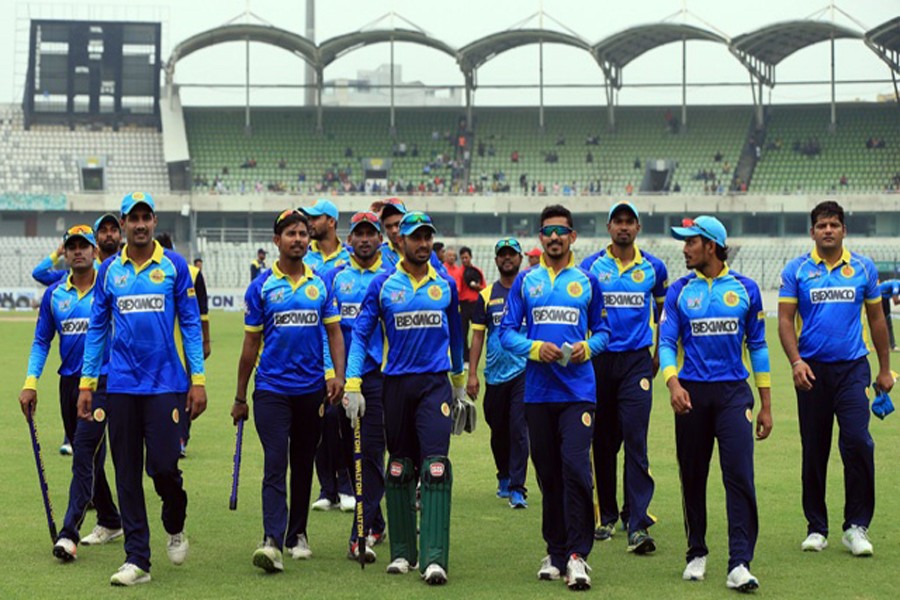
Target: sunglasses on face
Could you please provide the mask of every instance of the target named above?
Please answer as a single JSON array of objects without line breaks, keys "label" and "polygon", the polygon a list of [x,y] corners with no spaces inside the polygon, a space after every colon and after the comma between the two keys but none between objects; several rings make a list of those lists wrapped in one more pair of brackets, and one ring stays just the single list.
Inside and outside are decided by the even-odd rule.
[{"label": "sunglasses on face", "polygon": [[550,237],[555,234],[560,237],[570,234],[575,230],[567,226],[561,225],[548,225],[540,228],[539,232],[542,236],[546,237]]}]

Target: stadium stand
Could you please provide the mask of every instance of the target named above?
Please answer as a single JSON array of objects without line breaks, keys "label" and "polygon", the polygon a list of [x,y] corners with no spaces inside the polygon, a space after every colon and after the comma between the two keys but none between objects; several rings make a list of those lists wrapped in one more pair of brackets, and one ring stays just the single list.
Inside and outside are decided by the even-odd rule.
[{"label": "stadium stand", "polygon": [[71,193],[82,189],[78,162],[98,158],[105,159],[105,191],[121,192],[137,189],[169,190],[168,173],[163,155],[161,135],[156,129],[144,127],[123,127],[118,132],[107,127],[98,129],[81,126],[73,130],[63,126],[41,125],[25,130],[21,106],[5,105],[0,108],[0,189],[7,193]]},{"label": "stadium stand", "polygon": [[31,278],[31,272],[37,264],[59,245],[59,237],[34,237],[0,236],[0,255],[5,259],[0,262],[0,288],[10,288],[23,287],[27,288],[42,287]]},{"label": "stadium stand", "polygon": [[[892,104],[842,104],[837,107],[837,127],[834,133],[827,132],[830,117],[828,104],[801,106],[781,106],[771,109],[767,117],[767,132],[765,144],[751,182],[751,190],[761,193],[837,193],[881,192],[900,189],[900,111]],[[842,175],[847,177],[846,185],[841,184]]]}]

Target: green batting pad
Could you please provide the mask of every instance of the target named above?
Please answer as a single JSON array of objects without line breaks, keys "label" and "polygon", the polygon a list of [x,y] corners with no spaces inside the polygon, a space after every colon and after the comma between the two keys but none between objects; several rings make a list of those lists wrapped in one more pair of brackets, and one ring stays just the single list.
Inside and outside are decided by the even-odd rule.
[{"label": "green batting pad", "polygon": [[401,458],[391,457],[386,470],[385,493],[387,511],[389,534],[388,538],[390,546],[392,561],[398,558],[405,558],[412,566],[417,562],[416,498],[416,479],[412,460],[408,458]]},{"label": "green batting pad", "polygon": [[440,456],[432,456],[425,459],[421,471],[421,502],[422,508],[420,541],[422,558],[418,563],[422,573],[429,564],[436,563],[449,573],[449,535],[451,504],[452,476],[451,464],[448,457]]}]

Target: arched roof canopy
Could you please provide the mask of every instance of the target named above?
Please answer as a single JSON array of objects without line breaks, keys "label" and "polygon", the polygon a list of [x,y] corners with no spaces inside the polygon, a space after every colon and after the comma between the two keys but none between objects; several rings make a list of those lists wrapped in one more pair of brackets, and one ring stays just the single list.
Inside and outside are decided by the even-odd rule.
[{"label": "arched roof canopy", "polygon": [[774,86],[774,67],[787,57],[799,50],[823,41],[834,39],[863,39],[862,33],[830,22],[797,20],[775,24],[735,37],[729,49],[758,77],[769,86]]},{"label": "arched roof canopy", "polygon": [[590,52],[592,47],[584,40],[569,34],[543,29],[517,29],[500,32],[483,37],[468,44],[459,50],[459,62],[464,73],[472,73],[494,57],[506,51],[526,45],[541,43],[553,43],[566,45]]},{"label": "arched roof canopy", "polygon": [[264,43],[285,49],[300,57],[308,63],[314,66],[318,63],[318,50],[317,45],[304,37],[289,31],[268,25],[250,24],[229,24],[207,30],[190,37],[179,43],[173,50],[166,64],[166,85],[171,85],[174,79],[175,67],[178,61],[193,53],[211,46],[232,41],[251,41]]},{"label": "arched roof canopy", "polygon": [[358,48],[373,44],[393,41],[406,42],[422,45],[439,51],[455,59],[457,58],[457,49],[420,31],[405,29],[380,29],[382,30],[361,31],[338,36],[325,41],[319,47],[319,61],[322,69],[345,54]]},{"label": "arched roof canopy", "polygon": [[719,34],[690,25],[674,23],[659,23],[632,27],[601,40],[592,47],[592,53],[611,83],[617,88],[621,87],[620,71],[630,62],[645,53],[658,47],[681,40],[702,40],[728,44],[728,40]]},{"label": "arched roof canopy", "polygon": [[896,17],[866,32],[864,38],[866,45],[871,49],[892,68],[895,73],[900,73],[900,17]]}]

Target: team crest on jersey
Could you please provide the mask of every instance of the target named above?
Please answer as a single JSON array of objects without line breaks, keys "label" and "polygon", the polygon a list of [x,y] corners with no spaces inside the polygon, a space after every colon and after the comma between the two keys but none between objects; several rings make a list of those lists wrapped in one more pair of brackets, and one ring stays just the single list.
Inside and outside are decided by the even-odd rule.
[{"label": "team crest on jersey", "polygon": [[568,294],[572,297],[576,298],[580,297],[583,293],[583,288],[581,284],[577,281],[573,281],[568,284],[566,289]]},{"label": "team crest on jersey", "polygon": [[280,303],[284,301],[284,292],[282,289],[278,289],[271,292],[268,297],[268,301],[271,303]]},{"label": "team crest on jersey", "polygon": [[597,274],[598,281],[601,283],[608,283],[610,282],[612,278],[612,274],[608,272],[602,272]]},{"label": "team crest on jersey", "polygon": [[636,283],[641,283],[645,280],[646,276],[643,270],[637,269],[632,272],[631,277],[632,281]]},{"label": "team crest on jersey", "polygon": [[320,295],[318,288],[312,285],[310,285],[305,288],[305,294],[308,299],[313,300],[317,300]]},{"label": "team crest on jersey", "polygon": [[405,303],[406,290],[395,290],[390,293],[390,299],[392,303]]},{"label": "team crest on jersey", "polygon": [[690,297],[686,299],[686,305],[688,309],[695,310],[699,310],[702,306],[702,302],[703,298],[698,296],[699,297]]},{"label": "team crest on jersey", "polygon": [[845,277],[845,278],[849,278],[853,277],[855,273],[855,269],[850,265],[845,265],[841,270],[841,275]]},{"label": "team crest on jersey", "polygon": [[590,427],[592,423],[592,418],[590,413],[585,411],[582,415],[581,420],[584,426],[586,427]]},{"label": "team crest on jersey", "polygon": [[639,383],[640,388],[645,391],[649,391],[650,387],[650,381],[646,378],[642,378]]},{"label": "team crest on jersey", "polygon": [[450,415],[450,408],[449,406],[446,402],[441,404],[441,412],[445,417],[449,417]]},{"label": "team crest on jersey", "polygon": [[165,273],[161,268],[156,268],[149,273],[149,278],[152,282],[156,284],[160,284],[164,282],[165,278]]},{"label": "team crest on jersey", "polygon": [[125,287],[128,281],[128,275],[127,273],[113,278],[113,282],[115,286],[120,288]]},{"label": "team crest on jersey", "polygon": [[723,299],[725,304],[730,307],[734,307],[738,305],[740,300],[738,294],[733,291],[729,291],[724,294]]},{"label": "team crest on jersey", "polygon": [[441,287],[436,284],[434,284],[428,287],[427,293],[430,298],[435,301],[439,301],[442,298],[443,294]]},{"label": "team crest on jersey", "polygon": [[93,421],[100,423],[104,421],[106,417],[106,414],[103,408],[96,408],[93,412]]},{"label": "team crest on jersey", "polygon": [[529,297],[534,298],[540,297],[543,293],[543,282],[533,286],[528,286],[528,291]]},{"label": "team crest on jersey", "polygon": [[174,408],[171,415],[172,421],[176,424],[178,424],[180,419],[180,414],[178,408]]},{"label": "team crest on jersey", "polygon": [[351,279],[350,281],[344,281],[340,283],[339,287],[339,291],[343,294],[347,294],[351,293],[354,287],[354,283]]},{"label": "team crest on jersey", "polygon": [[62,312],[62,311],[66,311],[69,309],[70,305],[71,304],[70,299],[66,299],[63,301],[58,303],[58,310]]}]

